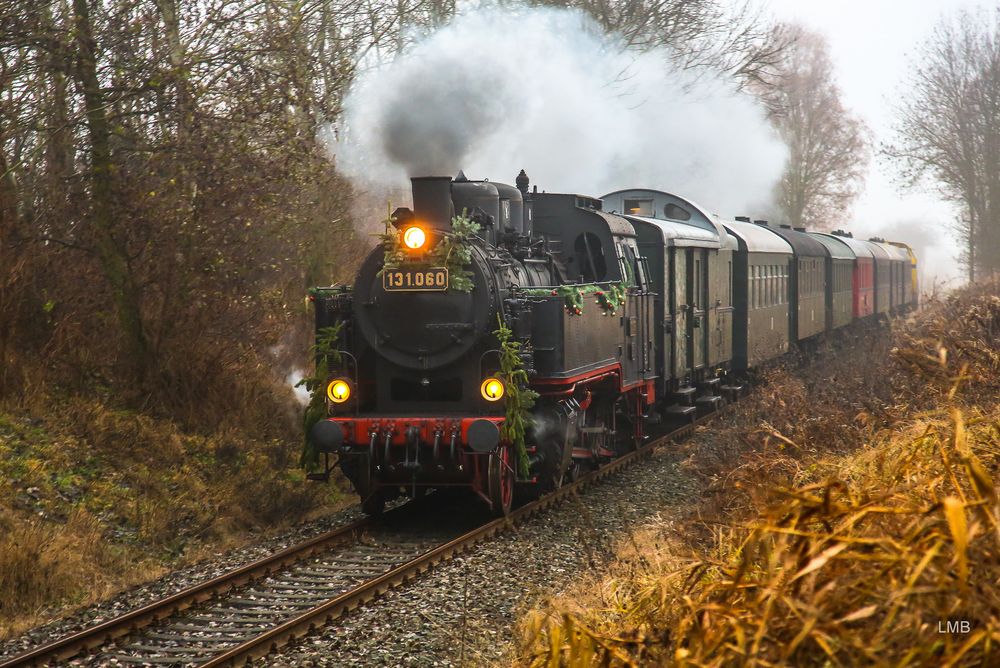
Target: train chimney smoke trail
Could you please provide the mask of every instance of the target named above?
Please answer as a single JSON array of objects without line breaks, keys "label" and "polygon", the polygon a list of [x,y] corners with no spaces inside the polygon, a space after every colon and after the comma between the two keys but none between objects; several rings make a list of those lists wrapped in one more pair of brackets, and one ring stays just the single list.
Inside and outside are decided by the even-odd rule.
[{"label": "train chimney smoke trail", "polygon": [[672,67],[667,50],[639,53],[626,49],[618,37],[607,34],[578,10],[543,8],[470,9],[413,46],[399,58],[358,78],[346,98],[337,141],[328,145],[340,170],[364,186],[402,186],[406,177],[457,173],[460,167],[473,177],[507,181],[523,165],[542,189],[596,194],[633,186],[665,188],[696,199],[719,213],[731,215],[767,202],[783,168],[787,152],[767,121],[763,109],[748,95],[736,92],[730,80],[701,71],[698,75]]}]

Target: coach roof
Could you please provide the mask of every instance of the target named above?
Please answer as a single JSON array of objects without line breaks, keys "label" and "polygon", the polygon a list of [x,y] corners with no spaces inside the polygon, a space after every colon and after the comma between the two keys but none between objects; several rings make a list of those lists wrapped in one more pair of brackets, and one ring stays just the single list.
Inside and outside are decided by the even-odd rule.
[{"label": "coach roof", "polygon": [[807,232],[807,234],[825,246],[833,259],[855,260],[856,256],[850,246],[839,237],[813,232]]},{"label": "coach roof", "polygon": [[773,233],[766,228],[750,223],[735,221],[725,221],[724,224],[727,230],[737,237],[750,253],[775,253],[792,254],[793,250],[790,244],[781,237]]},{"label": "coach roof", "polygon": [[823,233],[823,234],[843,243],[849,247],[858,259],[869,259],[873,258],[873,252],[869,244],[860,240],[848,237]]}]

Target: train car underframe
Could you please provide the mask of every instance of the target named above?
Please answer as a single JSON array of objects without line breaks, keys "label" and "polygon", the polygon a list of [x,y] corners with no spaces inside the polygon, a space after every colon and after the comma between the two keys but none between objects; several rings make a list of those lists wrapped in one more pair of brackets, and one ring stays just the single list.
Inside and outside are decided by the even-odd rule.
[{"label": "train car underframe", "polygon": [[560,382],[544,381],[534,387],[540,395],[533,410],[533,426],[527,431],[525,448],[529,463],[529,477],[518,476],[519,458],[515,445],[501,438],[504,417],[436,416],[407,417],[403,416],[332,417],[320,422],[313,432],[313,440],[324,457],[326,476],[332,468],[331,455],[338,454],[338,463],[359,494],[365,513],[381,513],[385,503],[401,496],[418,497],[431,488],[468,488],[484,500],[498,516],[509,512],[515,496],[535,497],[634,449],[646,439],[644,427],[647,406],[655,400],[652,381],[621,390],[618,368],[581,379]]}]

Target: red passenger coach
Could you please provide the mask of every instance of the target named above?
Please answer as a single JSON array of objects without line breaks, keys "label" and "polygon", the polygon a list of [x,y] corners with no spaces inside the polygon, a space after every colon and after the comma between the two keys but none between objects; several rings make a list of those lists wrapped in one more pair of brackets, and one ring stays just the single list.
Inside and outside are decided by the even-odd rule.
[{"label": "red passenger coach", "polygon": [[850,233],[837,230],[832,235],[849,246],[856,256],[852,282],[853,300],[853,317],[857,319],[866,318],[873,315],[875,311],[875,279],[874,256],[869,244],[859,240],[854,239]]}]

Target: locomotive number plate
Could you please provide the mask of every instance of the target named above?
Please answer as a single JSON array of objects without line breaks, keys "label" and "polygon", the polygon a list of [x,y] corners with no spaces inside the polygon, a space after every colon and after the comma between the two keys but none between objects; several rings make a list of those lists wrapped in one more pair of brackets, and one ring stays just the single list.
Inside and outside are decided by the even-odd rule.
[{"label": "locomotive number plate", "polygon": [[426,268],[405,268],[391,269],[383,272],[383,288],[387,291],[444,291],[448,289],[449,281],[448,269],[444,267]]}]

